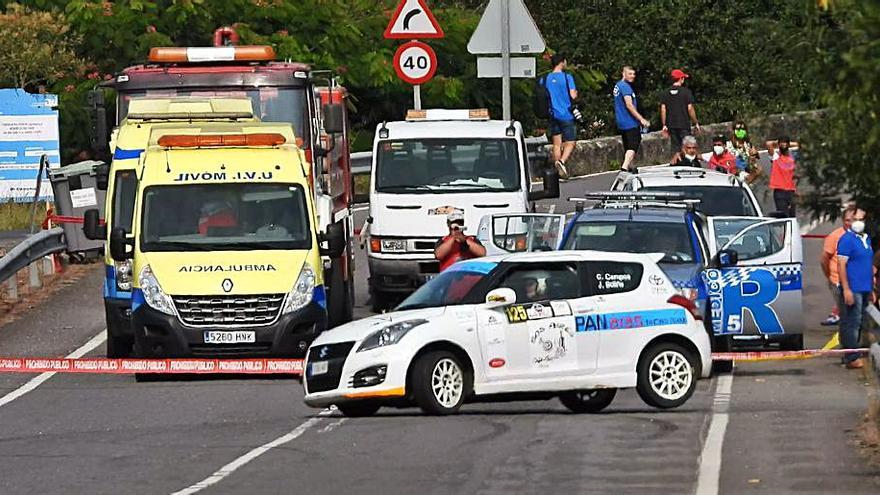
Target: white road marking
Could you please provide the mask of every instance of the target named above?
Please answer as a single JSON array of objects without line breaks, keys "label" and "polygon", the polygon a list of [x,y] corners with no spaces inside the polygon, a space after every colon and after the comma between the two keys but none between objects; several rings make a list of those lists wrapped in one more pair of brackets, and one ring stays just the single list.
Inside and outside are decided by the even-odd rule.
[{"label": "white road marking", "polygon": [[695,491],[696,495],[715,495],[719,494],[723,443],[727,426],[729,421],[729,407],[732,389],[733,373],[718,376],[713,405],[713,410],[709,430],[700,457],[697,485]]},{"label": "white road marking", "polygon": [[324,427],[318,432],[320,433],[327,433],[331,432],[336,428],[344,423],[349,418],[342,418],[338,420],[338,421],[330,423]]},{"label": "white road marking", "polygon": [[184,489],[173,493],[172,495],[189,495],[197,493],[223,480],[245,465],[272,449],[286,444],[294,440],[302,435],[309,429],[321,422],[325,417],[333,413],[333,410],[328,408],[320,412],[317,416],[312,418],[301,424],[288,433],[250,451],[222,467],[211,475],[203,480]]},{"label": "white road marking", "polygon": [[[51,378],[57,372],[44,372],[30,380],[18,388],[0,398],[0,408],[11,402],[32,391]],[[65,357],[69,359],[74,359],[82,357],[90,352],[105,342],[106,338],[106,330],[103,330],[79,348]]]}]

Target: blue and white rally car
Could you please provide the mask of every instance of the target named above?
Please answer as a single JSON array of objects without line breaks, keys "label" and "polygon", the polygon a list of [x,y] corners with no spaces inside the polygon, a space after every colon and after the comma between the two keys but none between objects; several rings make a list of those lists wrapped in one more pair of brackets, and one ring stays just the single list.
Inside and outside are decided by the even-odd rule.
[{"label": "blue and white rally car", "polygon": [[347,416],[371,415],[384,405],[399,406],[417,405],[429,414],[454,414],[467,401],[558,398],[573,412],[596,412],[611,404],[617,389],[635,387],[645,403],[658,408],[675,408],[689,399],[699,378],[709,376],[711,365],[710,339],[693,302],[678,294],[656,262],[658,255],[580,251],[511,254],[459,262],[416,291],[392,312],[368,318],[323,332],[308,350],[304,377],[305,403],[315,407],[335,405]]},{"label": "blue and white rally car", "polygon": [[779,344],[783,349],[798,350],[803,348],[802,272],[803,256],[801,236],[796,218],[766,218],[754,216],[705,216],[687,194],[667,192],[603,192],[588,194],[586,199],[599,201],[594,208],[579,210],[568,223],[563,215],[541,214],[494,215],[485,218],[478,236],[490,254],[540,250],[547,246],[551,249],[641,253],[660,253],[659,266],[671,280],[679,294],[694,302],[714,336],[713,348],[718,351],[729,351],[735,343]]}]

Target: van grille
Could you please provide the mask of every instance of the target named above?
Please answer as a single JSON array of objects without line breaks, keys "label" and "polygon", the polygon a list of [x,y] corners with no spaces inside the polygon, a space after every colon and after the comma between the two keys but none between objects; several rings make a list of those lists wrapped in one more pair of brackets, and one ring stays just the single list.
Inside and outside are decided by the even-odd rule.
[{"label": "van grille", "polygon": [[284,299],[284,294],[266,294],[262,295],[212,296],[173,296],[173,300],[181,320],[184,324],[200,327],[225,326],[262,326],[274,323],[278,318]]}]

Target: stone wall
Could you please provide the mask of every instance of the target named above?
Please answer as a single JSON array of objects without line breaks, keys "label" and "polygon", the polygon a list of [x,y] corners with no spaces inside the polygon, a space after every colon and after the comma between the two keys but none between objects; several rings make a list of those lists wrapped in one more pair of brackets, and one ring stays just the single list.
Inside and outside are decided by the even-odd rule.
[{"label": "stone wall", "polygon": [[[576,176],[617,169],[623,161],[623,148],[620,136],[613,136],[581,141],[577,142],[575,150],[567,163],[571,175]],[[797,141],[809,122],[821,118],[821,111],[812,111],[789,114],[772,115],[764,118],[748,120],[747,124],[751,135],[751,141],[762,148],[765,141],[784,134]],[[667,163],[672,155],[668,138],[663,137],[661,132],[657,131],[643,135],[641,148],[636,160],[636,165],[649,165]],[[711,151],[711,138],[717,134],[732,135],[732,121],[702,126],[702,135],[697,136],[701,152]]]}]

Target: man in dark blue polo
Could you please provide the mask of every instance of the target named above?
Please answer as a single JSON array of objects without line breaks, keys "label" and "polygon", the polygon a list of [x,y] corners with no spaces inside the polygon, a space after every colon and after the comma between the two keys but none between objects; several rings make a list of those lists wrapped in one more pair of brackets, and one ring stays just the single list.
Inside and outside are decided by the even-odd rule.
[{"label": "man in dark blue polo", "polygon": [[[865,210],[857,209],[850,227],[838,241],[838,262],[841,296],[839,338],[842,347],[848,349],[858,348],[860,340],[860,331],[865,310],[869,304],[875,302],[875,296],[873,292],[873,251],[870,238],[865,232]],[[856,369],[864,367],[864,362],[858,353],[849,353],[844,356],[843,361],[847,368]]]}]

